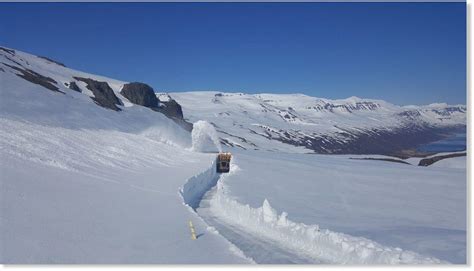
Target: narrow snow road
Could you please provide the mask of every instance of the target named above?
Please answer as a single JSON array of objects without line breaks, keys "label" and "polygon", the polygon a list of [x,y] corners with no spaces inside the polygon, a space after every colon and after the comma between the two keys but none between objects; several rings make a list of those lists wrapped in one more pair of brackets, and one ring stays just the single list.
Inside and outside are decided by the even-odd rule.
[{"label": "narrow snow road", "polygon": [[282,248],[275,242],[262,237],[251,234],[240,228],[238,226],[232,225],[221,220],[210,211],[210,201],[215,195],[217,187],[214,187],[205,194],[200,203],[199,208],[195,209],[207,224],[213,227],[224,237],[239,248],[246,256],[252,258],[257,264],[316,264],[321,262],[313,259],[307,258]]},{"label": "narrow snow road", "polygon": [[245,256],[260,264],[434,264],[447,263],[436,258],[424,256],[415,252],[395,247],[385,246],[371,240],[325,229],[320,230],[318,225],[314,224],[310,225],[289,220],[285,212],[279,214],[265,198],[262,207],[253,208],[234,199],[226,184],[226,179],[239,172],[240,168],[235,162],[231,167],[230,173],[221,175],[216,174],[215,163],[205,171],[188,179],[180,191],[184,202],[191,207],[204,221],[209,227],[209,231],[216,231],[243,252]]}]

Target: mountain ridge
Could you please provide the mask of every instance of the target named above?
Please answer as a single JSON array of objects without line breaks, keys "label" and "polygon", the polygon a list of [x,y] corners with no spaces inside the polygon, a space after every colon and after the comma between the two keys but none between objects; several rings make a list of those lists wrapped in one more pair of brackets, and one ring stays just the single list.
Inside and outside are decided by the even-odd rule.
[{"label": "mountain ridge", "polygon": [[254,94],[211,92],[176,92],[172,94],[183,107],[190,121],[205,119],[214,124],[223,139],[223,144],[231,147],[256,148],[288,150],[285,146],[272,146],[275,141],[296,147],[303,147],[303,152],[329,153],[386,154],[395,154],[402,150],[411,149],[420,144],[441,139],[454,129],[464,129],[467,107],[461,106],[439,104],[413,107],[397,106],[381,100],[354,98],[333,100],[298,94]]},{"label": "mountain ridge", "polygon": [[402,151],[414,149],[419,145],[440,139],[458,130],[466,129],[466,105],[449,105],[445,103],[435,103],[420,106],[412,105],[399,106],[379,99],[367,99],[354,96],[343,99],[330,99],[315,97],[300,93],[290,94],[276,94],[268,93],[252,94],[211,91],[162,93],[143,83],[121,81],[70,69],[60,62],[41,56],[37,56],[5,47],[0,47],[0,76],[5,73],[14,74],[18,80],[24,80],[60,95],[89,97],[91,102],[108,109],[119,111],[132,106],[142,106],[163,114],[189,132],[192,128],[191,122],[205,120],[214,125],[220,137],[222,144],[230,148],[259,149],[278,151],[319,153],[328,154],[384,154],[399,155]]}]

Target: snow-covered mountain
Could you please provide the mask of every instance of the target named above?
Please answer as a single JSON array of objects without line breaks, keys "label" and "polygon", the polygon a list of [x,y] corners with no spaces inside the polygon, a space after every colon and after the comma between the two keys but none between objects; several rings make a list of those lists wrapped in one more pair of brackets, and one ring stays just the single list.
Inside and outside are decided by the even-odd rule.
[{"label": "snow-covered mountain", "polygon": [[119,112],[140,105],[163,114],[189,132],[193,127],[188,121],[207,120],[216,127],[223,145],[246,149],[280,150],[292,152],[379,154],[399,154],[401,150],[411,149],[420,144],[437,140],[456,129],[462,129],[466,124],[466,105],[433,104],[424,106],[397,106],[381,100],[365,99],[355,97],[339,100],[332,100],[312,97],[300,94],[255,94],[208,92],[184,92],[168,94],[160,93],[144,83],[135,82],[129,83],[81,72],[68,68],[63,64],[45,57],[40,57],[14,50],[0,47],[0,72],[2,83],[7,92],[2,93],[4,103],[18,94],[16,88],[18,82],[35,84],[54,94],[51,99],[63,96],[95,104],[110,110]]},{"label": "snow-covered mountain", "polygon": [[[91,263],[114,264],[241,263],[409,264],[466,263],[466,181],[465,157],[451,165],[420,167],[414,165],[352,158],[358,155],[309,155],[294,152],[313,152],[332,153],[381,151],[369,148],[389,141],[398,148],[406,147],[397,143],[402,137],[405,142],[424,136],[418,142],[434,138],[446,130],[465,125],[466,108],[462,106],[433,105],[400,107],[381,101],[352,98],[334,101],[299,95],[252,95],[210,92],[160,94],[144,83],[120,81],[71,69],[58,61],[0,47],[0,245],[0,263],[22,264]],[[215,154],[203,153],[193,144],[200,128],[212,130],[210,124],[202,122],[189,123],[200,119],[211,121],[219,132],[204,133],[234,149],[230,173],[219,175],[215,169]],[[191,239],[190,222],[196,230],[197,240]],[[282,150],[278,153],[242,149]]]},{"label": "snow-covered mountain", "polygon": [[[2,108],[5,113],[10,109],[16,112],[21,111],[10,107],[14,102],[7,101],[17,99],[23,94],[20,89],[35,86],[49,94],[43,93],[42,98],[58,102],[64,99],[63,107],[76,106],[83,104],[95,104],[111,111],[119,112],[124,111],[126,115],[135,110],[139,110],[136,105],[146,107],[161,114],[153,114],[158,116],[163,114],[186,130],[191,131],[192,125],[184,121],[181,107],[172,98],[165,94],[157,97],[153,88],[143,83],[137,82],[125,82],[82,72],[68,68],[63,64],[45,57],[37,56],[8,48],[0,47],[0,76],[2,87]],[[38,100],[36,106],[30,96],[24,98],[26,103],[38,107],[42,99]],[[119,117],[123,115],[115,114]]]},{"label": "snow-covered mountain", "polygon": [[224,145],[248,149],[297,150],[293,146],[299,147],[299,151],[305,152],[328,153],[372,153],[385,154],[415,147],[419,144],[434,141],[450,131],[464,127],[466,123],[466,105],[433,104],[424,106],[397,106],[381,100],[365,99],[355,97],[339,100],[331,100],[312,97],[300,94],[255,94],[208,92],[171,93],[183,107],[189,120],[205,119],[213,123],[220,134]]}]

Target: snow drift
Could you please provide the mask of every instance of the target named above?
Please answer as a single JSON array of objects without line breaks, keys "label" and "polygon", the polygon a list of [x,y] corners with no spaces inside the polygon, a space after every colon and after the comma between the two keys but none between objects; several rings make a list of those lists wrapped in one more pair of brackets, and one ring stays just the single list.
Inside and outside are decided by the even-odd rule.
[{"label": "snow drift", "polygon": [[[222,193],[218,192],[211,203],[211,210],[221,218],[229,222],[244,228],[252,235],[261,236],[276,242],[281,246],[297,253],[326,263],[337,264],[437,264],[442,262],[435,258],[421,256],[417,253],[396,248],[386,247],[365,238],[352,236],[328,230],[320,230],[319,226],[293,222],[287,218],[288,213],[282,212],[279,216],[276,210],[272,208],[269,202],[265,200],[260,208],[252,208],[248,205],[241,204]],[[218,186],[218,190],[222,188]]]}]

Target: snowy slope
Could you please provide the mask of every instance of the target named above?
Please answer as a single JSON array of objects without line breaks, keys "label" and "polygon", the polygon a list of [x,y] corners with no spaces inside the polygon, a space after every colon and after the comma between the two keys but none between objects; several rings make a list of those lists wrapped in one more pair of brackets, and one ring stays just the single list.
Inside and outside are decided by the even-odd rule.
[{"label": "snowy slope", "polygon": [[[189,151],[191,144],[191,135],[166,116],[141,106],[133,105],[120,95],[119,91],[123,82],[76,71],[16,50],[14,55],[3,52],[0,56],[0,157],[1,207],[0,228],[1,238],[0,263],[106,263],[110,264],[127,263],[247,263],[252,262],[241,255],[238,249],[222,237],[211,232],[196,214],[184,206],[179,190],[186,180],[211,164],[213,156]],[[72,80],[74,76],[85,77],[107,82],[124,105],[117,111],[99,106],[91,99],[91,95],[82,84],[82,93],[70,89],[63,84]],[[13,67],[22,67],[55,80],[58,92],[19,77],[20,72]],[[188,225],[189,220],[193,221],[200,237],[199,242],[191,240]]]},{"label": "snowy slope", "polygon": [[461,127],[466,125],[466,107],[462,105],[433,104],[426,106],[397,106],[381,100],[364,99],[353,97],[342,100],[331,100],[312,97],[300,94],[255,94],[208,92],[171,93],[185,110],[187,118],[193,121],[201,119],[212,122],[220,134],[223,144],[237,148],[277,150],[297,152],[338,153],[373,153],[386,154],[402,149],[412,148],[420,143],[434,141],[454,127]]},{"label": "snowy slope", "polygon": [[466,170],[467,162],[465,155],[464,157],[456,157],[442,160],[437,162],[432,165],[432,167],[447,168],[453,168],[462,169]]}]

